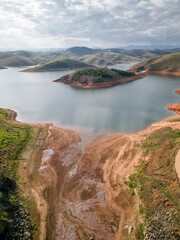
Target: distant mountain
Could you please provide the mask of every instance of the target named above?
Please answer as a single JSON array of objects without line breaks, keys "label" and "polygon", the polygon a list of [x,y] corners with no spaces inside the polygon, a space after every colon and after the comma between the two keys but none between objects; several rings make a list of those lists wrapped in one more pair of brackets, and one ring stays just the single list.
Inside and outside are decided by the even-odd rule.
[{"label": "distant mountain", "polygon": [[145,59],[154,57],[158,56],[172,53],[176,53],[180,52],[180,48],[176,48],[174,49],[134,49],[130,50],[120,49],[108,49],[109,51],[121,54],[123,54],[127,55],[141,59]]},{"label": "distant mountain", "polygon": [[82,68],[89,68],[94,67],[90,65],[79,61],[74,59],[66,58],[58,58],[53,60],[29,69],[23,70],[25,72],[38,72],[51,71],[55,71],[72,70]]},{"label": "distant mountain", "polygon": [[74,47],[66,49],[66,52],[69,52],[75,56],[73,57],[80,57],[86,55],[90,55],[95,54],[101,51],[98,49],[93,49],[85,47],[80,47],[76,46],[78,47]]},{"label": "distant mountain", "polygon": [[99,66],[108,66],[113,65],[119,63],[126,63],[135,62],[139,61],[139,59],[126,55],[110,52],[103,52],[103,53],[91,55],[86,55],[79,58],[79,60],[92,65]]},{"label": "distant mountain", "polygon": [[113,64],[117,63],[138,61],[136,60],[138,59],[142,60],[150,58],[167,54],[176,53],[180,52],[180,48],[168,49],[131,49],[129,50],[116,48],[106,49],[93,49],[85,47],[79,47],[75,47],[69,48],[65,50],[37,52],[38,51],[23,51],[25,50],[14,51],[0,52],[0,66],[3,67],[10,66],[14,67],[19,66],[19,67],[29,65],[30,66],[47,62],[47,61],[51,61],[60,57],[77,59],[83,57],[84,57],[84,63],[104,66]]},{"label": "distant mountain", "polygon": [[11,57],[10,57],[0,60],[0,66],[5,67],[14,67],[29,66],[37,65],[38,62],[34,60],[30,59],[26,57],[20,56],[13,56]]},{"label": "distant mountain", "polygon": [[157,71],[166,73],[180,73],[180,53],[173,53],[175,54],[171,54],[160,56],[143,61],[133,66],[131,69],[137,72],[157,72]]},{"label": "distant mountain", "polygon": [[110,61],[109,61],[106,59],[98,55],[86,55],[81,57],[80,56],[79,60],[88,64],[94,65],[97,66],[109,66],[114,64]]}]

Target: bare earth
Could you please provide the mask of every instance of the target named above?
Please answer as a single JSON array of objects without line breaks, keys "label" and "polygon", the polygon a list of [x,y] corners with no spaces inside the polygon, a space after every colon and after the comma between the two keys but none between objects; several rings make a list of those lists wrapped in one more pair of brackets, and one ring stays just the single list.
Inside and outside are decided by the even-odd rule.
[{"label": "bare earth", "polygon": [[[34,127],[33,134],[37,140],[31,142],[23,154],[19,169],[19,174],[22,180],[26,183],[22,190],[27,197],[32,200],[32,219],[38,226],[38,230],[35,234],[34,239],[45,240],[60,240],[89,240],[92,236],[97,240],[105,240],[134,239],[135,234],[134,232],[136,221],[134,217],[140,203],[138,196],[131,196],[129,189],[124,183],[132,173],[136,172],[135,168],[141,156],[141,150],[138,145],[143,138],[145,134],[152,132],[153,130],[168,126],[180,129],[180,123],[170,121],[168,119],[152,125],[143,131],[133,134],[116,134],[95,140],[85,145],[79,134],[71,130],[59,128],[50,123],[34,124],[27,124]],[[180,176],[180,155],[179,151],[176,158],[176,167],[177,175]],[[176,116],[170,119],[176,118],[180,118]]]}]

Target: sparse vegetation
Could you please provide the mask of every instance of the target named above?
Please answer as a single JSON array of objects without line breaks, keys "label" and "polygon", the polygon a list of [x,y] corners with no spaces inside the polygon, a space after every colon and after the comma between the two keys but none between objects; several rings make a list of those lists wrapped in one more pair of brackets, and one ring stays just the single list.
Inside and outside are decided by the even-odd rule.
[{"label": "sparse vegetation", "polygon": [[[180,219],[178,214],[180,206],[179,195],[180,197],[180,192],[179,185],[174,166],[175,158],[176,154],[180,147],[180,130],[177,129],[173,130],[169,127],[167,127],[155,131],[148,135],[147,135],[145,140],[141,143],[141,147],[143,152],[143,158],[141,159],[137,168],[137,172],[129,177],[129,180],[126,184],[130,187],[130,191],[137,189],[136,190],[138,195],[141,200],[143,205],[140,205],[139,210],[140,214],[143,215],[144,222],[145,224],[143,229],[143,225],[137,227],[137,239],[141,239],[142,232],[146,232],[146,235],[150,234],[149,229],[154,229],[155,233],[158,228],[157,226],[160,226],[162,235],[167,237],[171,235],[171,239],[177,239],[180,237],[178,231],[179,219]],[[148,155],[149,160],[147,161],[145,160]]]},{"label": "sparse vegetation", "polygon": [[81,69],[74,72],[70,74],[73,81],[78,81],[82,83],[89,82],[95,83],[99,83],[108,81],[112,81],[120,79],[122,77],[128,77],[133,76],[136,74],[126,71],[119,70],[115,69],[101,68],[94,68],[90,69],[84,68],[86,69]]},{"label": "sparse vegetation", "polygon": [[139,72],[142,71],[148,70],[149,71],[161,71],[176,72],[180,72],[180,53],[175,53],[171,54],[155,57],[141,62],[133,66],[132,68]]},{"label": "sparse vegetation", "polygon": [[45,63],[29,69],[23,70],[26,72],[30,72],[47,71],[53,71],[70,70],[75,70],[73,69],[92,67],[92,66],[74,59],[61,57],[52,60]]},{"label": "sparse vegetation", "polygon": [[8,110],[0,109],[0,239],[14,239],[14,237],[21,233],[26,232],[30,235],[31,230],[30,218],[28,210],[28,200],[23,198],[19,191],[18,182],[17,170],[20,159],[20,156],[22,151],[26,145],[30,136],[30,127],[28,126],[13,123],[8,121],[7,119],[10,118],[11,113]]}]

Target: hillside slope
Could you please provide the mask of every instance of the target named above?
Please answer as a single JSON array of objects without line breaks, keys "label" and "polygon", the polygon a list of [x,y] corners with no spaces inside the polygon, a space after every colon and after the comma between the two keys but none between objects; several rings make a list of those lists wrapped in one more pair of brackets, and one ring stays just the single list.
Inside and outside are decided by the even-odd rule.
[{"label": "hillside slope", "polygon": [[7,67],[14,67],[29,66],[37,65],[38,62],[35,60],[33,60],[29,58],[21,56],[13,56],[3,59],[0,60],[0,66]]},{"label": "hillside slope", "polygon": [[55,71],[72,70],[82,68],[89,68],[94,67],[90,65],[79,61],[74,59],[66,58],[58,58],[53,60],[52,60],[43,64],[36,66],[36,67],[24,70],[22,71],[27,72],[33,72],[50,71]]},{"label": "hillside slope", "polygon": [[[1,140],[1,155],[4,160],[0,162],[6,171],[8,177],[11,172],[15,173],[19,162],[19,185],[24,195],[33,201],[30,206],[32,223],[36,223],[36,229],[33,233],[33,239],[43,240],[47,239],[51,240],[58,239],[66,240],[71,239],[88,240],[92,239],[99,240],[142,240],[146,239],[171,240],[179,239],[180,235],[178,226],[179,214],[179,200],[180,192],[178,175],[180,171],[176,164],[180,159],[179,151],[180,147],[180,117],[176,116],[154,124],[146,129],[137,133],[129,134],[115,134],[97,139],[86,143],[80,138],[79,134],[73,131],[56,127],[49,123],[33,124],[24,124],[12,122],[0,122]],[[30,232],[30,222],[24,224],[22,206],[16,197],[19,192],[13,191],[7,193],[7,179],[0,178],[1,183],[0,188],[1,195],[0,200],[0,206],[4,206],[3,212],[0,216],[0,223],[2,227],[0,233],[3,231],[3,221],[9,221],[4,213],[7,209],[7,203],[10,207],[9,209],[11,221],[7,225],[11,234],[8,239],[14,239],[18,237],[30,240],[32,235],[25,235]],[[17,147],[23,148],[22,141],[27,141],[26,134],[29,129],[28,125],[36,127],[36,138],[28,146],[20,159],[10,152],[16,151]],[[18,136],[22,130],[24,135]],[[8,128],[5,133],[6,123]],[[15,186],[10,184],[11,188]],[[19,212],[15,210],[19,208]]]},{"label": "hillside slope", "polygon": [[99,55],[86,55],[84,56],[79,58],[79,60],[88,64],[94,65],[97,66],[109,66],[114,64],[110,61],[104,58]]},{"label": "hillside slope", "polygon": [[180,53],[173,53],[175,54],[170,54],[157,57],[146,60],[139,63],[130,68],[132,69],[130,70],[137,72],[143,72],[158,73],[158,72],[163,74],[163,71],[165,75],[166,74],[168,73],[180,75]]}]

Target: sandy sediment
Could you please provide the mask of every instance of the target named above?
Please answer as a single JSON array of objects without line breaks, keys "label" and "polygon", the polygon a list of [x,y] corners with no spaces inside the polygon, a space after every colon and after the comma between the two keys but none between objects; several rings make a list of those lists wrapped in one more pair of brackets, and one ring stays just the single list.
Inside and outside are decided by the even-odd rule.
[{"label": "sandy sediment", "polygon": [[[64,240],[71,239],[89,240],[92,236],[97,240],[105,240],[134,239],[135,235],[134,231],[136,223],[134,217],[139,205],[139,200],[137,195],[133,197],[129,191],[129,187],[124,183],[132,173],[136,172],[136,166],[142,153],[139,144],[146,134],[163,127],[180,128],[180,123],[166,120],[154,124],[139,133],[133,134],[116,134],[95,140],[87,144],[83,143],[79,134],[71,130],[59,128],[50,123],[34,124],[29,124],[34,127],[36,140],[29,145],[23,155],[23,161],[21,161],[19,169],[19,174],[26,184],[22,189],[25,195],[33,200],[32,209],[32,218],[38,225],[38,231],[35,236],[35,239],[46,240],[44,239],[54,240],[59,239]],[[179,155],[177,155],[177,161],[179,164]],[[178,173],[180,167],[176,167]]]},{"label": "sandy sediment", "polygon": [[176,72],[164,71],[150,71],[146,70],[148,71],[143,71],[143,73],[147,73],[156,74],[171,75],[180,76],[180,72]]}]

